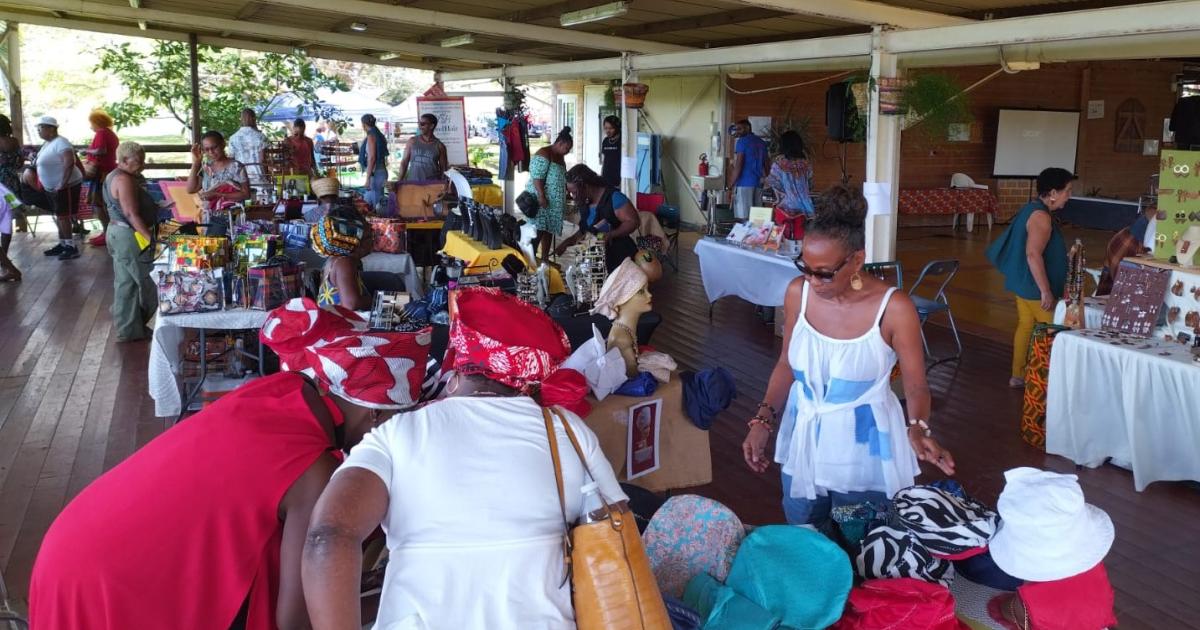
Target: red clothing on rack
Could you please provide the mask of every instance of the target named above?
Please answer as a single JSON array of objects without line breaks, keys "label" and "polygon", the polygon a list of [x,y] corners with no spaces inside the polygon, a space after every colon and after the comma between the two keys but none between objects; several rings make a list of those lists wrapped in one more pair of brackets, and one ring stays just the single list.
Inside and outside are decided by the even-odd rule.
[{"label": "red clothing on rack", "polygon": [[278,510],[281,499],[302,473],[333,447],[330,438],[302,397],[305,379],[295,372],[284,372],[254,380],[162,434],[83,490],[61,513],[47,532],[34,567],[29,596],[31,627],[35,629],[114,630],[169,628],[176,630],[226,629],[248,600],[247,630],[273,630],[283,527]]}]

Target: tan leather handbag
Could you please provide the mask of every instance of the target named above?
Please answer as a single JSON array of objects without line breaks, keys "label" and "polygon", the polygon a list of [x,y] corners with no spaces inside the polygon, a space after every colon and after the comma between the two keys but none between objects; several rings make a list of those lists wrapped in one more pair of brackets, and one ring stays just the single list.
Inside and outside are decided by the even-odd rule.
[{"label": "tan leather handbag", "polygon": [[[578,630],[671,630],[671,623],[632,514],[619,511],[602,498],[610,515],[608,519],[571,527],[566,515],[562,468],[551,412],[543,408],[544,421],[549,442],[564,523],[564,562],[572,583],[575,618]],[[589,477],[594,480],[576,436],[565,418],[556,408],[553,415],[558,417]]]}]

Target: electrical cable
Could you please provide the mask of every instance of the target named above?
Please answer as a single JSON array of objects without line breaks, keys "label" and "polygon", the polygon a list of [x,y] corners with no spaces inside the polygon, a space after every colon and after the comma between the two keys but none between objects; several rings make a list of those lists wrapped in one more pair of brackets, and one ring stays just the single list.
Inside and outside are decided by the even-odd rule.
[{"label": "electrical cable", "polygon": [[736,95],[750,95],[793,88],[800,87],[823,82],[853,74],[857,70],[847,70],[847,71],[813,80],[788,85],[764,88],[755,90],[743,91],[734,88],[726,81],[724,81],[724,87]]}]

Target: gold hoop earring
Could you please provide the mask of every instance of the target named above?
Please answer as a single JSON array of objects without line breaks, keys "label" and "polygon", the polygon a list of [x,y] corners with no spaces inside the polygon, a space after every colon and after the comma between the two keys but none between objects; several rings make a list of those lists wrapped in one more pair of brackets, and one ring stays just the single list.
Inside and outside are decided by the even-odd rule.
[{"label": "gold hoop earring", "polygon": [[452,396],[456,393],[460,386],[460,373],[455,372],[451,377],[449,382],[446,387],[444,392],[446,396]]},{"label": "gold hoop earring", "polygon": [[853,275],[851,279],[850,284],[851,288],[856,291],[863,289],[863,283],[860,274],[856,271]]}]

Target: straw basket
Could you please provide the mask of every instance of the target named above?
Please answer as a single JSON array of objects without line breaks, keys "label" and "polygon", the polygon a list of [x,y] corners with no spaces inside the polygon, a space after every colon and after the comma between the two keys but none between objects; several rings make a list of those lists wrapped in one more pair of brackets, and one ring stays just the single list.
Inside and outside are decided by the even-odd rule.
[{"label": "straw basket", "polygon": [[621,86],[614,87],[613,92],[615,104],[620,107],[623,101],[625,107],[633,109],[640,109],[644,107],[646,95],[649,89],[648,85],[640,83],[626,83]]}]

